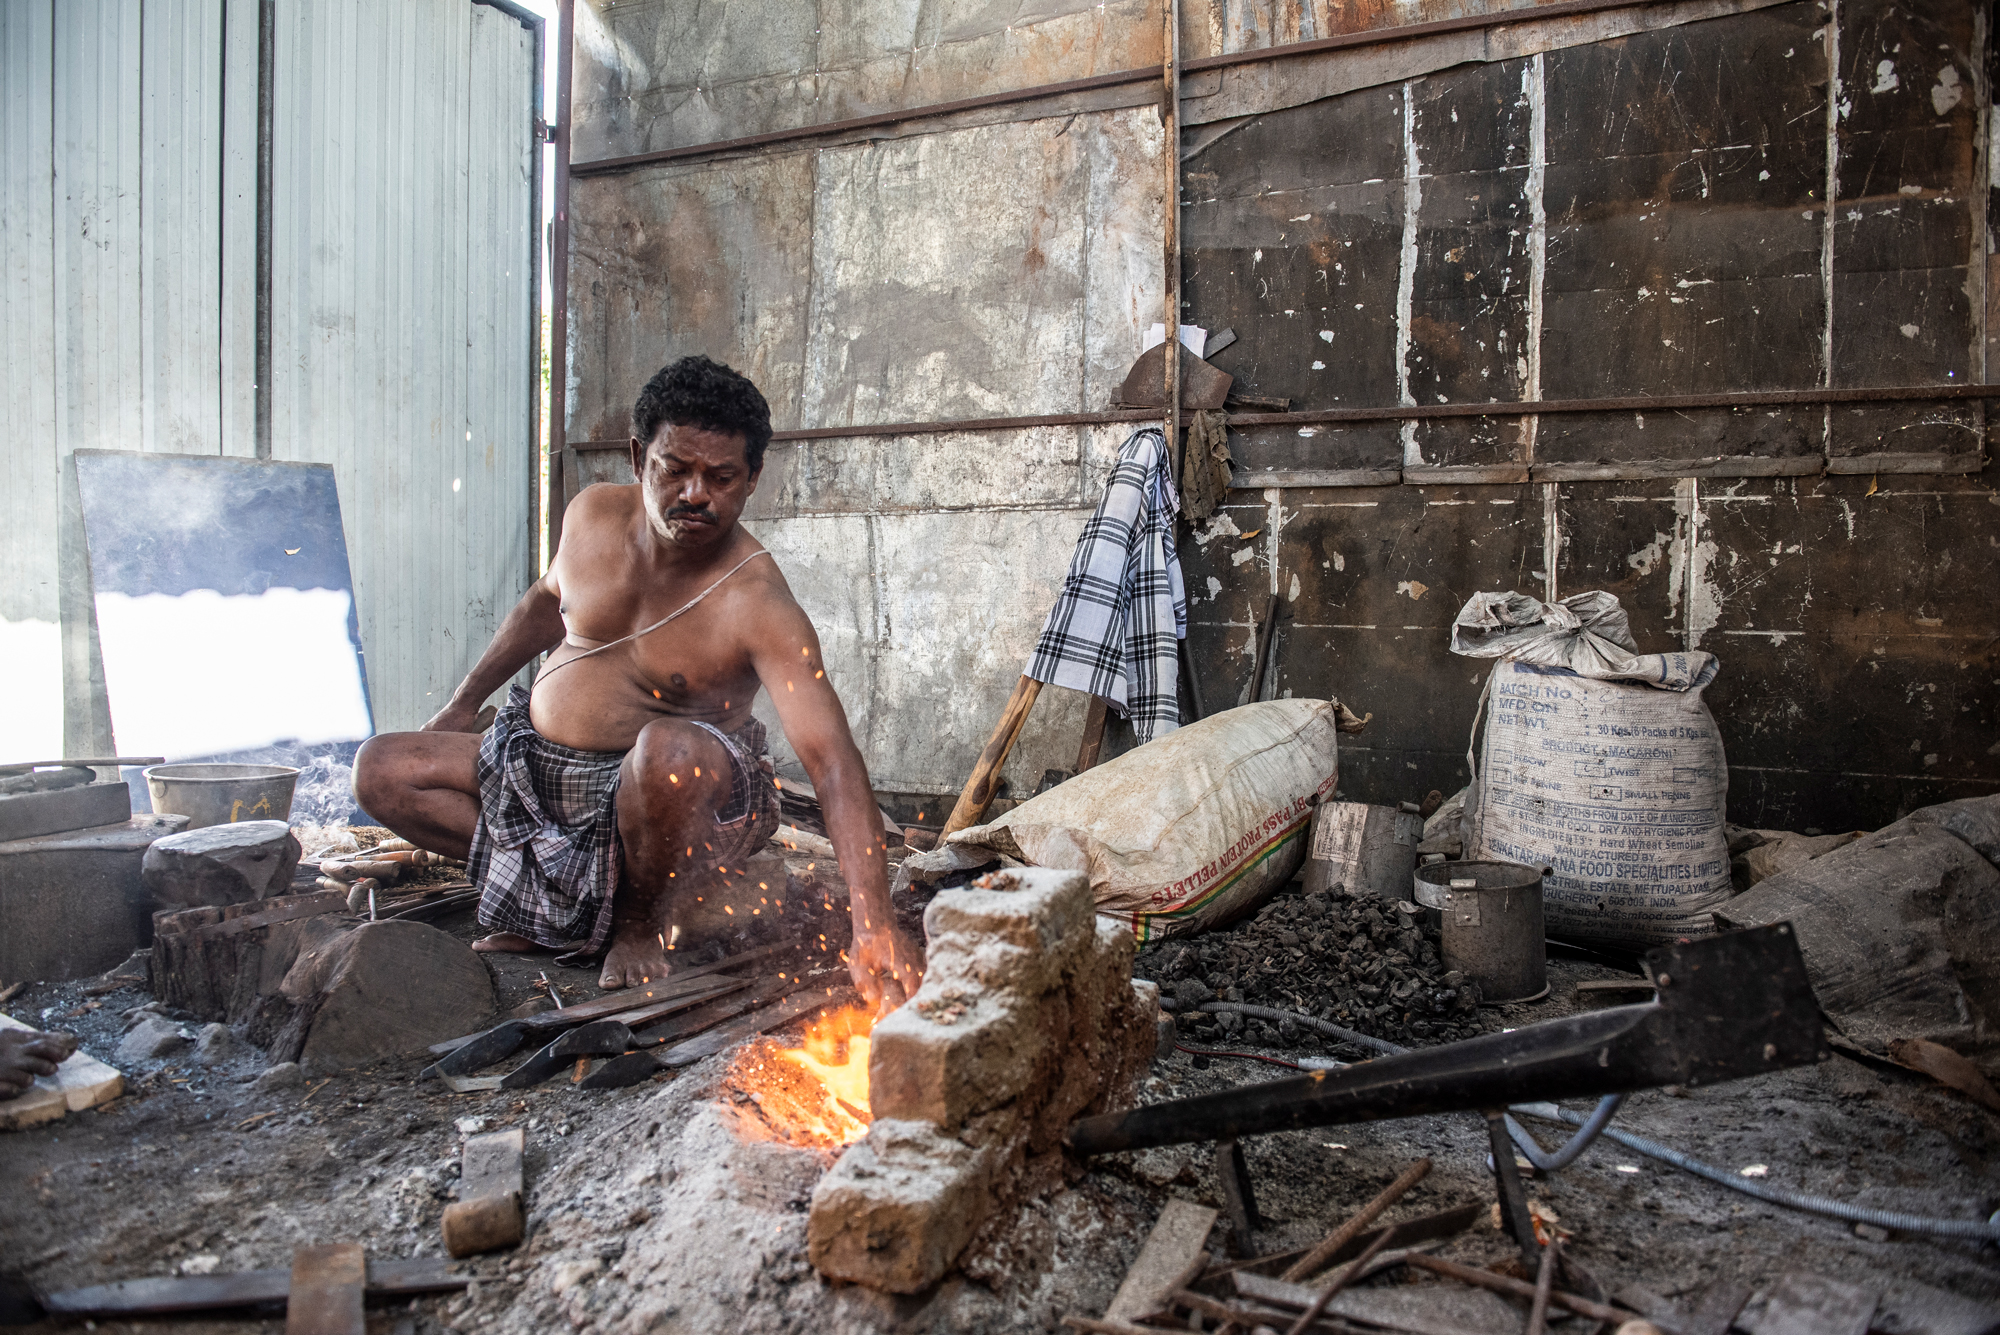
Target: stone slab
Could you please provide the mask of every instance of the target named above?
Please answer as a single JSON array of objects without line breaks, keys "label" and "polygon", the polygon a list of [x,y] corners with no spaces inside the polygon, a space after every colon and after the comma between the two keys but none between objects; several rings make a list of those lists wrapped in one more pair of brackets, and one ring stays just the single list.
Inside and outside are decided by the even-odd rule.
[{"label": "stone slab", "polygon": [[1163,1307],[1168,1295],[1183,1278],[1192,1262],[1203,1255],[1207,1239],[1218,1215],[1215,1209],[1177,1198],[1167,1201],[1140,1254],[1127,1273],[1105,1314],[1108,1320],[1133,1322]]},{"label": "stone slab", "polygon": [[142,878],[158,905],[171,908],[215,906],[283,895],[289,888],[302,851],[299,841],[282,820],[260,820],[205,826],[162,838],[147,850],[142,866]]},{"label": "stone slab", "polygon": [[[0,1131],[21,1129],[58,1119],[73,1111],[82,1111],[116,1099],[123,1091],[123,1075],[115,1069],[79,1050],[60,1064],[54,1076],[40,1077],[17,1098],[0,1102]],[[0,1028],[25,1030],[33,1027],[0,1013]]]},{"label": "stone slab", "polygon": [[158,839],[186,828],[187,817],[142,814],[118,823],[0,843],[0,980],[60,981],[93,976],[117,966],[151,941],[151,901],[141,881],[141,866],[146,849]]},{"label": "stone slab", "polygon": [[314,1071],[344,1068],[424,1048],[427,1044],[472,1030],[494,1010],[494,992],[487,966],[469,946],[439,929],[406,919],[368,923],[302,953],[286,976],[281,993],[296,1006],[311,1006],[315,1010],[299,1059]]},{"label": "stone slab", "polygon": [[95,783],[49,791],[0,795],[0,841],[9,841],[106,825],[127,820],[131,816],[129,786],[119,781]]}]

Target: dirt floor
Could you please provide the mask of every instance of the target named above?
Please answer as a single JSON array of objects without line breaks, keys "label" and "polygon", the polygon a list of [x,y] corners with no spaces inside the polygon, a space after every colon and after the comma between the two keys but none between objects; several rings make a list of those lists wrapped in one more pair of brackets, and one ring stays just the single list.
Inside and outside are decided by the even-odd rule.
[{"label": "dirt floor", "polygon": [[[464,1267],[479,1280],[464,1294],[396,1304],[372,1313],[370,1331],[977,1332],[1055,1330],[1064,1312],[1101,1313],[1168,1196],[1220,1204],[1206,1145],[1104,1156],[965,1262],[966,1273],[922,1298],[894,1299],[821,1280],[804,1261],[807,1201],[830,1155],[773,1141],[727,1076],[727,1054],[631,1089],[589,1094],[558,1080],[527,1091],[457,1094],[417,1078],[417,1057],[356,1071],[266,1076],[253,1049],[209,1067],[184,1054],[131,1072],[131,1092],[103,1109],[0,1138],[0,1269],[48,1291],[135,1276],[284,1267],[299,1243],[362,1240],[376,1257],[435,1255],[464,1135],[515,1125],[527,1129],[530,1235],[524,1247]],[[1759,1203],[1600,1140],[1572,1169],[1529,1188],[1608,1292],[1635,1283],[1670,1298],[1690,1298],[1719,1278],[1765,1286],[1791,1269],[1815,1272],[1882,1291],[1873,1327],[1886,1332],[1979,1332],[2000,1326],[2000,1253],[1992,1244],[1859,1235],[1851,1226]],[[1766,1164],[1765,1182],[1874,1206],[1973,1219],[2000,1207],[2000,1119],[1920,1077],[1838,1056],[1819,1067],[1676,1095],[1654,1091],[1630,1099],[1616,1124],[1731,1169]],[[1246,1146],[1265,1226],[1248,1243],[1260,1253],[1314,1242],[1419,1156],[1435,1169],[1388,1217],[1392,1221],[1492,1196],[1484,1123],[1459,1114],[1264,1136]],[[111,1059],[128,1012],[150,1000],[135,986],[92,999],[73,985],[32,987],[6,1008],[20,1020],[79,1031],[92,1055]],[[1166,1054],[1141,1098],[1165,1100],[1288,1074],[1263,1062]],[[1570,1010],[1577,981],[1616,975],[1599,964],[1554,960],[1547,1002],[1479,1011],[1482,1026],[1523,1026]],[[498,964],[501,1006],[528,999],[544,970],[567,999],[597,994],[590,971],[558,969],[546,957]],[[280,1331],[281,1314],[97,1324],[103,1330]],[[1505,1257],[1510,1245],[1490,1223],[1449,1242],[1437,1254],[1479,1265]],[[1246,1048],[1283,1059],[1321,1048]],[[468,937],[468,912],[439,925]],[[1414,1277],[1398,1270],[1371,1282],[1395,1287]],[[1738,1323],[1754,1332],[1760,1298]]]}]

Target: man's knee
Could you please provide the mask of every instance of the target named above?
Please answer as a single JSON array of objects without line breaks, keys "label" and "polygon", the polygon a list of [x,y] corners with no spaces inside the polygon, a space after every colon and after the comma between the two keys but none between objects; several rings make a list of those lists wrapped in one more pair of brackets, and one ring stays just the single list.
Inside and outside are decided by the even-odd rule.
[{"label": "man's knee", "polygon": [[425,754],[424,743],[428,735],[420,733],[389,733],[378,735],[364,742],[357,753],[353,770],[352,785],[355,798],[365,810],[374,811],[378,805],[386,809],[398,798],[436,778],[431,772],[436,767],[433,759]]},{"label": "man's knee", "polygon": [[629,757],[626,784],[636,786],[639,803],[634,804],[656,814],[667,810],[716,809],[726,800],[730,785],[725,751],[712,735],[692,724],[677,720],[658,720],[642,729]]}]

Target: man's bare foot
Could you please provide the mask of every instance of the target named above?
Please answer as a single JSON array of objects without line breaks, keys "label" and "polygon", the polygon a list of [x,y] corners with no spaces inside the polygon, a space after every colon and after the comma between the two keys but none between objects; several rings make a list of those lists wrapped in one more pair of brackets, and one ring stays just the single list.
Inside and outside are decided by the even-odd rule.
[{"label": "man's bare foot", "polygon": [[530,953],[546,949],[538,943],[520,934],[501,932],[488,935],[474,942],[471,948],[479,952]]},{"label": "man's bare foot", "polygon": [[665,958],[665,947],[656,933],[647,931],[616,935],[603,963],[598,986],[608,990],[637,986],[667,977],[671,969]]},{"label": "man's bare foot", "polygon": [[0,1100],[12,1099],[26,1091],[38,1076],[53,1075],[59,1063],[73,1054],[77,1046],[76,1036],[64,1033],[48,1033],[32,1030],[0,1029]]}]

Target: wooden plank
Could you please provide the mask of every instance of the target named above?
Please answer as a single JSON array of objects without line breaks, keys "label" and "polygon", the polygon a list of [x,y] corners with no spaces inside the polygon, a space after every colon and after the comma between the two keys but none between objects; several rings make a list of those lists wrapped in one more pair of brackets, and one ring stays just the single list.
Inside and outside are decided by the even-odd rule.
[{"label": "wooden plank", "polygon": [[523,1206],[525,1133],[520,1127],[467,1139],[461,1158],[460,1198],[446,1207],[440,1224],[447,1252],[456,1258],[518,1245],[526,1229]]},{"label": "wooden plank", "polygon": [[1878,1300],[1877,1292],[1811,1273],[1794,1271],[1782,1276],[1772,1288],[1763,1314],[1757,1324],[1757,1335],[1866,1335]]},{"label": "wooden plank", "polygon": [[[237,935],[266,926],[325,913],[346,911],[346,895],[332,891],[319,891],[313,893],[262,901],[265,905],[274,905],[257,912],[191,927],[181,934],[193,939],[210,939]],[[179,914],[156,916],[155,932],[174,932],[174,920]]]},{"label": "wooden plank", "polygon": [[364,1300],[366,1281],[366,1252],[359,1242],[303,1246],[295,1250],[288,1289],[286,1335],[366,1335]]},{"label": "wooden plank", "polygon": [[1108,712],[1108,702],[1104,697],[1093,695],[1088,706],[1075,772],[1081,773],[1095,767],[1099,760]]},{"label": "wooden plank", "polygon": [[[222,1275],[140,1278],[46,1294],[42,1304],[50,1313],[85,1317],[168,1314],[261,1305],[287,1300],[291,1272],[281,1267]],[[374,1297],[401,1297],[464,1289],[470,1277],[450,1275],[442,1258],[419,1258],[412,1260],[372,1260],[367,1263],[367,1295]]]},{"label": "wooden plank", "polygon": [[1179,1285],[1189,1266],[1203,1255],[1206,1241],[1217,1216],[1217,1210],[1176,1198],[1168,1200],[1140,1252],[1105,1313],[1107,1320],[1134,1321],[1163,1307],[1170,1292]]},{"label": "wooden plank", "polygon": [[[79,1050],[59,1064],[54,1076],[38,1077],[32,1086],[17,1097],[0,1104],[0,1131],[17,1130],[59,1119],[71,1111],[82,1111],[111,1101],[123,1093],[123,1074]],[[27,1030],[34,1028],[0,1013],[0,1028]]]}]

